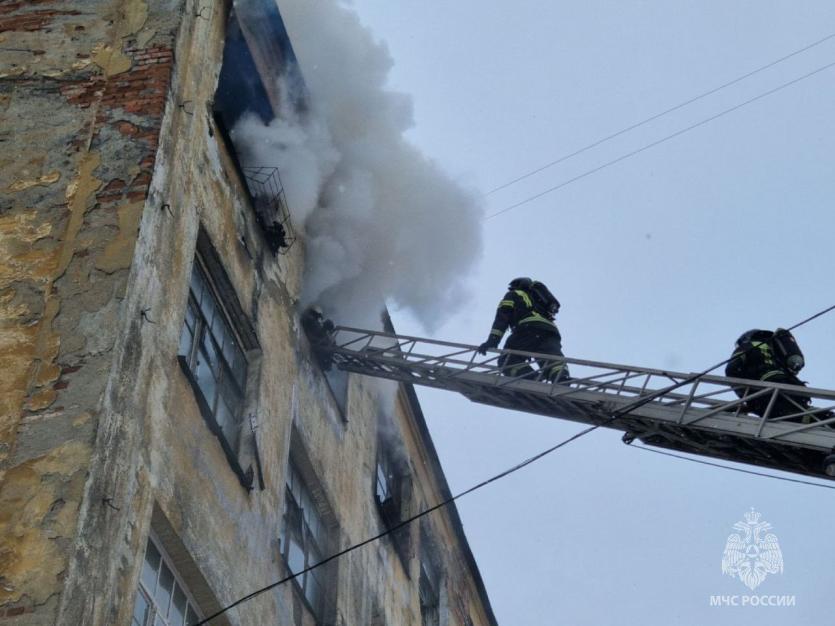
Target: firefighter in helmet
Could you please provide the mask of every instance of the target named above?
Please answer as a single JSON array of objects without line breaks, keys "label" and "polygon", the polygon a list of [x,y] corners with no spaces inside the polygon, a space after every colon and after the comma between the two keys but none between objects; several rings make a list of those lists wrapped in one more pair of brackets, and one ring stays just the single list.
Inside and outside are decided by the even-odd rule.
[{"label": "firefighter in helmet", "polygon": [[[488,349],[496,349],[509,326],[511,333],[505,344],[504,349],[541,353],[561,358],[555,359],[536,359],[546,380],[553,382],[566,381],[570,376],[563,358],[561,336],[554,322],[554,318],[560,307],[560,303],[543,283],[527,278],[516,278],[510,282],[507,292],[499,304],[488,339],[479,346],[478,352],[485,355]],[[498,363],[503,374],[514,377],[534,377],[534,370],[528,365],[529,359],[522,355],[504,354],[499,357]]]},{"label": "firefighter in helmet", "polygon": [[[333,323],[330,319],[325,318],[323,311],[319,306],[311,306],[305,310],[301,317],[301,323],[314,349],[329,344],[333,344],[335,327]],[[331,354],[321,350],[316,351],[316,357],[321,367],[325,371],[330,370],[333,364]]]},{"label": "firefighter in helmet", "polygon": [[[802,386],[807,385],[796,376],[805,365],[803,355],[795,339],[789,331],[779,328],[775,331],[755,329],[743,333],[737,340],[732,357],[726,367],[725,374],[729,377]],[[803,412],[809,408],[811,402],[809,397],[779,394],[773,404],[768,417],[780,417]],[[751,412],[762,417],[767,411],[773,394],[764,394],[745,402]],[[745,397],[746,388],[734,388],[740,398]]]}]

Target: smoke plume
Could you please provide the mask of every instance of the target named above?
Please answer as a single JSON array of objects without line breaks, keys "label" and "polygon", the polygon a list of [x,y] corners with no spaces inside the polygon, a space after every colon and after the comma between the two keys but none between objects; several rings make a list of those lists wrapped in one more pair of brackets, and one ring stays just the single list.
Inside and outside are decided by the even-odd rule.
[{"label": "smoke plume", "polygon": [[378,325],[383,304],[408,310],[430,330],[445,316],[466,300],[465,278],[481,252],[481,211],[474,193],[453,182],[438,165],[405,140],[403,134],[413,123],[411,98],[385,87],[392,60],[384,44],[374,40],[355,13],[337,0],[284,0],[279,5],[309,93],[306,110],[300,114],[289,105],[267,126],[255,115],[242,117],[232,134],[244,161],[279,166],[294,223],[303,229],[307,259],[302,305],[319,303],[337,323]]}]

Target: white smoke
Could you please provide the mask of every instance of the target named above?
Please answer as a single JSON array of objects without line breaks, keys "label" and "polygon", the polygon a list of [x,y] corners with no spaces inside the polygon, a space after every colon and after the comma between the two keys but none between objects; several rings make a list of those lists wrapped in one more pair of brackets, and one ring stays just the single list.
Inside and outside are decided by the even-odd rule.
[{"label": "white smoke", "polygon": [[392,60],[384,44],[375,41],[356,14],[337,0],[283,0],[280,8],[309,93],[308,110],[301,116],[287,108],[267,127],[255,116],[246,116],[236,126],[232,134],[245,162],[279,166],[294,222],[303,226],[307,256],[303,305],[318,302],[337,323],[378,325],[383,304],[408,309],[429,329],[466,300],[465,278],[481,251],[481,212],[474,193],[464,189],[402,137],[413,122],[411,98],[385,88]]},{"label": "white smoke", "polygon": [[243,163],[250,165],[268,165],[279,169],[288,204],[292,207],[294,221],[301,226],[317,206],[322,182],[332,175],[339,159],[339,154],[334,147],[326,127],[315,119],[303,120],[289,107],[282,107],[286,109],[265,126],[258,115],[250,112],[243,115],[231,133]]}]

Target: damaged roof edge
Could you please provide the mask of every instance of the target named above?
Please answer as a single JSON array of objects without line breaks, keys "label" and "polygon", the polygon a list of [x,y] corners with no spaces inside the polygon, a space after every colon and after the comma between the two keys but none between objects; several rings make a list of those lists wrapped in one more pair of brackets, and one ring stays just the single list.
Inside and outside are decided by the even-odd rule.
[{"label": "damaged roof edge", "polygon": [[[438,482],[443,500],[451,499],[452,495],[443,470],[416,393],[412,384],[408,383],[399,383],[400,388],[404,391],[410,409],[431,463],[433,472]],[[468,541],[455,503],[451,502],[445,508],[456,536],[461,545],[464,555],[471,572],[488,619],[493,626],[498,626],[483,580]],[[385,331],[395,334],[395,330],[387,309],[383,312],[383,320]]]}]

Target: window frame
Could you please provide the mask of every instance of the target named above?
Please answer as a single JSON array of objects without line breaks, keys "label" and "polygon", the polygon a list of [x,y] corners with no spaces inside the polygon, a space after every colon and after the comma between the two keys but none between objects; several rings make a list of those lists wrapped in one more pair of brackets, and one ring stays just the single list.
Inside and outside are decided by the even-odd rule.
[{"label": "window frame", "polygon": [[[195,379],[214,423],[228,447],[235,453],[239,449],[246,405],[246,385],[249,372],[249,363],[243,341],[241,340],[205,265],[199,255],[195,259],[189,283],[189,291],[184,322],[181,332],[179,356],[183,356],[188,367]],[[200,366],[207,363],[210,374],[215,374],[211,365],[212,358],[204,347],[206,341],[216,356],[218,372],[214,379],[214,399],[208,398],[200,381]],[[218,418],[218,410],[220,403],[224,404],[237,431],[233,438],[226,434]],[[196,303],[194,284],[195,272],[201,279],[201,301]],[[234,352],[231,363],[224,352],[228,338],[232,340]],[[187,333],[191,336],[190,346],[187,354],[182,354],[183,340]],[[235,405],[229,407],[229,399],[224,396],[224,388],[234,395]],[[213,318],[211,322],[207,319],[206,308],[213,309]],[[203,299],[208,295],[211,303],[208,307],[203,305]],[[217,334],[227,333],[221,346]],[[235,373],[238,363],[243,367],[243,374]],[[189,328],[189,317],[193,318],[193,328]]]},{"label": "window frame", "polygon": [[[232,138],[234,128],[240,119],[250,112],[267,125],[281,116],[282,102],[287,101],[295,109],[301,111],[306,108],[306,90],[281,12],[274,2],[266,2],[253,11],[228,5],[224,20],[224,42],[220,67],[214,92],[208,107],[211,136],[216,133],[237,178],[238,188],[248,204],[257,224],[260,235],[273,255],[286,254],[297,238],[290,217],[289,208],[278,168],[269,163],[244,163]],[[290,93],[290,98],[272,84],[274,75],[287,76],[286,84],[301,86],[296,94]],[[243,84],[234,82],[242,76],[248,77]]]},{"label": "window frame", "polygon": [[[348,423],[348,412],[350,396],[350,382],[351,384],[350,372],[333,367],[329,370],[323,370],[320,366],[326,385],[343,422]],[[342,388],[342,381],[338,378],[344,374],[344,392]]]},{"label": "window frame", "polygon": [[[376,459],[375,461],[372,492],[378,514],[384,530],[397,526],[407,517],[411,491],[411,473],[408,467],[408,462],[404,460],[400,462],[385,444],[385,438],[378,434]],[[406,525],[387,535],[392,543],[407,575],[410,576],[408,561],[412,538],[410,525]],[[381,473],[386,479],[386,492],[390,493],[390,498],[381,499]],[[392,499],[392,505],[385,505],[388,499]]]},{"label": "window frame", "polygon": [[[175,591],[178,587],[186,601],[186,608],[182,624],[188,626],[204,619],[203,614],[193,595],[184,581],[182,576],[174,566],[173,560],[163,546],[162,542],[152,530],[148,536],[142,556],[142,565],[137,583],[133,609],[131,613],[131,626],[137,626],[136,610],[138,600],[142,597],[146,605],[143,624],[139,622],[138,626],[153,626],[157,619],[161,619],[166,626],[170,626],[175,623],[169,620],[168,613],[174,604]],[[160,609],[158,605],[157,591],[164,565],[172,576],[171,592],[169,596],[169,604],[164,617],[159,615]],[[153,591],[149,590],[144,579],[145,567],[148,562],[147,557],[151,545],[156,550],[159,557]],[[189,622],[189,617],[195,618]]]},{"label": "window frame", "polygon": [[430,552],[426,544],[428,540],[426,536],[422,536],[419,563],[418,586],[421,626],[440,626],[440,616],[442,581],[442,571],[437,561]]},{"label": "window frame", "polygon": [[[335,539],[336,532],[334,526],[326,521],[327,511],[318,502],[308,480],[304,477],[298,464],[292,458],[287,467],[284,489],[284,510],[282,514],[282,525],[279,537],[279,551],[283,564],[290,574],[301,572],[326,558]],[[294,589],[313,617],[317,624],[324,623],[329,601],[327,596],[329,579],[333,575],[331,565],[327,564],[292,579]],[[294,545],[298,545],[301,551],[302,561],[301,567],[295,570],[291,564],[290,548]],[[308,594],[308,584],[311,579],[319,587],[318,596],[311,598]],[[315,529],[311,527],[310,520],[305,515],[304,501],[308,502],[312,510]],[[290,539],[291,532],[299,541],[295,542]],[[315,559],[311,557],[311,553],[318,553]],[[293,490],[299,491],[298,497]]]},{"label": "window frame", "polygon": [[[252,388],[258,384],[259,375],[257,351],[259,347],[256,336],[241,307],[230,281],[206,234],[201,228],[192,268],[189,275],[185,309],[177,351],[177,360],[184,375],[192,389],[199,410],[210,431],[216,436],[232,469],[245,489],[252,490],[255,474],[252,464],[244,471],[242,464],[243,443],[247,437],[245,429],[248,415],[252,415],[255,407]],[[212,398],[208,398],[201,379],[201,365],[206,378],[211,380]],[[212,346],[216,368],[222,375],[217,377],[211,363],[211,354],[206,358],[204,345]],[[234,356],[231,360],[223,353],[227,341],[235,345],[230,350]],[[226,409],[226,418],[221,422],[216,410],[222,404]],[[230,407],[228,393],[231,386],[236,403]],[[217,332],[224,336],[223,345],[218,346]],[[260,468],[257,449],[254,449],[255,463]],[[195,291],[200,288],[200,302],[196,302]],[[237,365],[244,368],[242,375],[235,372]],[[211,306],[202,306],[208,295]],[[208,320],[207,309],[211,309],[212,321]]]}]

